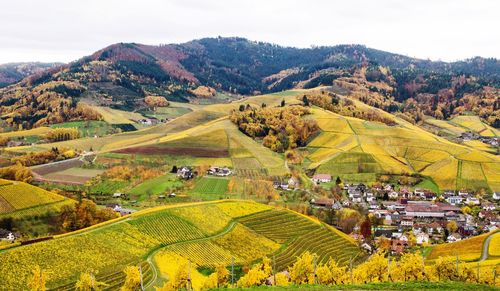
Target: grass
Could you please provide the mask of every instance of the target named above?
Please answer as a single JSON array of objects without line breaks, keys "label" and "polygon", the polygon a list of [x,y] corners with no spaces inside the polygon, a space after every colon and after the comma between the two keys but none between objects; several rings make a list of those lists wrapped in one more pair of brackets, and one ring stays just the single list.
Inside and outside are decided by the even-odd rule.
[{"label": "grass", "polygon": [[139,196],[138,200],[143,200],[148,194],[155,195],[166,193],[166,191],[171,190],[171,191],[176,188],[182,186],[182,182],[177,178],[175,174],[167,174],[148,180],[147,180],[131,189],[128,193]]},{"label": "grass", "polygon": [[229,180],[224,178],[207,177],[203,177],[199,180],[198,180],[193,190],[192,191],[193,193],[202,194],[202,196],[212,196],[223,195],[226,193]]},{"label": "grass", "polygon": [[481,255],[482,251],[482,247],[484,240],[492,233],[486,233],[481,235],[459,241],[458,242],[441,244],[434,246],[428,256],[426,260],[434,260],[440,257],[453,256],[453,257],[458,256],[459,259],[463,261],[474,261],[479,259]]},{"label": "grass", "polygon": [[414,186],[414,188],[415,188],[427,189],[432,191],[435,193],[440,193],[438,185],[431,180],[433,179],[427,178],[426,178]]},{"label": "grass", "polygon": [[[246,288],[236,288],[233,290],[316,290],[320,291],[333,290],[408,290],[412,291],[429,290],[452,290],[456,291],[469,290],[498,290],[495,287],[486,285],[465,283],[461,282],[403,282],[389,283],[373,283],[349,285],[336,285],[332,286],[310,285],[303,285],[282,287],[278,286],[277,287],[271,286],[265,286]],[[219,289],[212,289],[215,290],[226,290],[221,288]]]}]

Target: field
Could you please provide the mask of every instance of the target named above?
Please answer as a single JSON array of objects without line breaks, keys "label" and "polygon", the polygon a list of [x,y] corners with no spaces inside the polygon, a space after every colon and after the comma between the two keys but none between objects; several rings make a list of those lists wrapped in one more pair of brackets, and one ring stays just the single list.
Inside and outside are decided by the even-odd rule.
[{"label": "field", "polygon": [[194,193],[196,193],[206,195],[223,195],[226,193],[229,180],[224,178],[207,177],[203,177],[198,181],[197,181],[196,185],[192,191]]},{"label": "field", "polygon": [[51,125],[51,128],[77,128],[80,133],[80,137],[85,137],[102,136],[110,134],[114,132],[115,128],[111,125],[103,121],[71,121],[73,122],[68,122],[57,124]]},{"label": "field", "polygon": [[182,184],[176,176],[175,174],[165,174],[167,175],[160,176],[146,181],[136,186],[129,191],[130,194],[137,195],[142,198],[147,195],[151,194],[152,195],[156,195],[164,193],[169,190],[172,190],[178,187],[182,186]]},{"label": "field", "polygon": [[498,234],[494,235],[490,242],[489,251],[488,249],[489,256],[494,257],[500,257],[500,233],[496,233]]},{"label": "field", "polygon": [[[318,122],[322,132],[308,144],[309,154],[306,159],[310,162],[308,168],[315,169],[317,173],[327,173],[350,182],[373,182],[381,174],[399,175],[405,173],[419,173],[432,179],[439,189],[459,189],[463,188],[478,189],[482,188],[488,191],[498,191],[500,175],[490,170],[497,167],[500,161],[498,157],[477,149],[453,143],[432,134],[418,127],[397,119],[398,125],[391,126],[338,115],[321,109],[315,108],[312,115]],[[441,124],[438,120],[432,123]]]},{"label": "field", "polygon": [[4,180],[0,179],[1,182],[0,187],[0,214],[13,212],[15,211],[52,203],[66,199],[62,196],[22,182]]},{"label": "field", "polygon": [[104,172],[104,170],[96,169],[92,169],[80,168],[76,167],[74,168],[70,168],[62,171],[52,172],[42,176],[44,182],[58,183],[76,185],[82,185],[94,177]]},{"label": "field", "polygon": [[468,261],[474,261],[479,259],[481,255],[483,242],[491,233],[486,233],[481,235],[453,243],[447,243],[434,246],[428,256],[426,260],[434,260],[440,257],[453,256],[453,257],[458,256],[459,260]]},{"label": "field", "polygon": [[[253,202],[228,200],[219,202],[201,203],[190,203],[173,206],[163,206],[138,212],[128,217],[121,218],[70,234],[63,235],[51,240],[6,250],[0,253],[0,280],[6,289],[23,289],[33,266],[40,265],[48,277],[48,287],[69,286],[81,272],[91,269],[100,276],[107,276],[117,286],[124,279],[117,274],[127,265],[141,263],[152,257],[154,263],[150,267],[159,268],[160,276],[155,282],[159,284],[172,274],[173,263],[190,260],[193,264],[193,283],[196,287],[207,277],[195,271],[195,267],[208,267],[220,264],[229,264],[233,257],[238,264],[246,264],[277,252],[284,246],[283,239],[289,238],[287,242],[299,237],[306,237],[306,230],[327,231],[322,233],[332,237],[332,241],[343,240],[346,252],[356,255],[359,251],[353,242],[336,231],[324,227],[320,223],[290,211],[282,210],[275,210],[271,207]],[[265,226],[268,217],[272,219],[274,214],[279,216],[273,220],[273,226]],[[304,226],[301,231],[288,227],[289,223]],[[276,240],[272,227],[281,232],[280,239]],[[344,252],[340,253],[324,253],[345,256]]]},{"label": "field", "polygon": [[135,123],[135,120],[143,119],[144,118],[141,114],[109,108],[110,107],[92,106],[92,108],[98,112],[102,116],[104,121],[109,124],[130,124]]}]

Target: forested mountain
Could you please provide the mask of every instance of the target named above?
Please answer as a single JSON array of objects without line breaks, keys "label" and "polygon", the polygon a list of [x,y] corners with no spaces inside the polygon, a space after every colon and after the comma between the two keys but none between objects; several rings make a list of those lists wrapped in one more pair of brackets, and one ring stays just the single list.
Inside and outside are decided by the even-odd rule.
[{"label": "forested mountain", "polygon": [[197,39],[188,43],[154,46],[131,43],[114,44],[72,63],[32,74],[21,81],[0,90],[0,114],[5,125],[14,128],[26,128],[69,120],[95,118],[97,116],[78,102],[82,100],[95,104],[118,107],[130,110],[144,105],[144,97],[151,95],[165,96],[169,100],[186,102],[191,101],[218,102],[217,95],[223,93],[236,96],[279,91],[292,88],[310,88],[323,85],[334,86],[341,94],[348,94],[364,102],[391,112],[400,112],[401,116],[412,122],[419,122],[425,114],[443,119],[466,112],[473,112],[495,127],[500,127],[500,62],[495,59],[475,58],[454,63],[438,62],[417,59],[373,49],[360,45],[345,45],[301,49],[251,41],[241,38],[218,38]]},{"label": "forested mountain", "polygon": [[20,63],[14,63],[0,64],[0,88],[17,82],[28,76],[42,71],[46,69],[61,65],[60,63],[51,63],[29,62],[24,62]]}]

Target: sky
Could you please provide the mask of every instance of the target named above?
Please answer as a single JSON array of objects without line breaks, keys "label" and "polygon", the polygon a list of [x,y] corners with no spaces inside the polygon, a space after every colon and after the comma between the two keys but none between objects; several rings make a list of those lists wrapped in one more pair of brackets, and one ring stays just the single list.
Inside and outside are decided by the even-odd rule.
[{"label": "sky", "polygon": [[204,37],[236,36],[288,46],[305,47],[316,45],[361,44],[374,48],[419,58],[435,60],[452,61],[478,56],[500,58],[500,1],[493,0],[261,0],[34,0],[1,0],[0,5],[0,63],[25,61],[60,62],[69,62],[90,54],[113,43],[122,42],[133,42],[153,45],[171,43],[180,43]]}]

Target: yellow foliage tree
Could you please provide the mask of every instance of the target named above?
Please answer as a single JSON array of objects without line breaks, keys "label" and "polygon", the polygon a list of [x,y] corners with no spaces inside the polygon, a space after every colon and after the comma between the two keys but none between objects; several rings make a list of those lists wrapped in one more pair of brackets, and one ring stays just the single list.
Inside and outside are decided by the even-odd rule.
[{"label": "yellow foliage tree", "polygon": [[251,269],[250,269],[248,273],[239,279],[241,280],[237,281],[238,287],[247,288],[254,286],[259,286],[265,283],[265,280],[272,275],[271,260],[267,258],[263,258],[262,263],[257,264]]},{"label": "yellow foliage tree", "polygon": [[315,254],[311,254],[310,252],[306,251],[300,256],[290,269],[290,273],[291,281],[295,284],[314,284],[314,258]]},{"label": "yellow foliage tree", "polygon": [[124,284],[121,288],[121,291],[131,291],[138,290],[140,287],[141,280],[140,273],[138,268],[134,266],[127,266],[124,270],[125,275],[126,275]]},{"label": "yellow foliage tree", "polygon": [[75,285],[75,289],[79,291],[98,291],[103,289],[101,288],[107,285],[105,284],[97,281],[92,273],[82,273],[80,276],[79,280],[77,281]]},{"label": "yellow foliage tree", "polygon": [[41,268],[37,265],[33,270],[33,274],[32,278],[28,281],[28,286],[31,291],[45,291],[46,289],[46,274],[42,272]]},{"label": "yellow foliage tree", "polygon": [[284,273],[279,273],[275,275],[276,280],[275,285],[278,286],[286,286],[290,285],[290,281],[288,276]]},{"label": "yellow foliage tree", "polygon": [[378,252],[373,255],[365,262],[360,265],[354,269],[354,275],[356,282],[360,283],[377,282],[382,282],[387,281],[388,277],[387,271],[388,261],[384,257],[384,253]]}]

